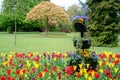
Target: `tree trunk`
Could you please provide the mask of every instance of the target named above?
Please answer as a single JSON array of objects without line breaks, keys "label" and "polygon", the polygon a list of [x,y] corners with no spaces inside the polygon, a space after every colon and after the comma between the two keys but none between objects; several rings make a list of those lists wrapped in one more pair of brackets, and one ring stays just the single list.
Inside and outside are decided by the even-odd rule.
[{"label": "tree trunk", "polygon": [[45,35],[47,38],[48,34],[48,25],[49,27],[48,21],[48,17],[47,17],[45,30]]},{"label": "tree trunk", "polygon": [[48,25],[46,25],[45,30],[45,37],[49,36],[48,35]]}]

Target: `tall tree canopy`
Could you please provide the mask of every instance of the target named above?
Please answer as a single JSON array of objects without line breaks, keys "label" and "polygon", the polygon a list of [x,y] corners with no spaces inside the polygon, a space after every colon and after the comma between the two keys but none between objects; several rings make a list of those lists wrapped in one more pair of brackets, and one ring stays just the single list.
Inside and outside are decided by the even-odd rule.
[{"label": "tall tree canopy", "polygon": [[48,31],[49,25],[54,24],[59,24],[57,23],[62,22],[69,23],[70,22],[68,14],[61,8],[53,3],[45,1],[42,1],[41,3],[37,5],[33,8],[32,7],[31,11],[27,14],[26,21],[36,21],[40,22],[44,20],[46,23],[45,27],[46,35],[47,36],[48,35]]},{"label": "tall tree canopy", "polygon": [[95,40],[94,45],[99,46],[117,46],[118,42],[118,35],[119,31],[118,33],[120,27],[118,27],[118,16],[120,13],[120,0],[88,0],[87,5],[88,3],[89,11],[90,22],[91,24],[90,29],[90,33],[93,38],[94,42]]},{"label": "tall tree canopy", "polygon": [[40,0],[4,0],[2,6],[2,13],[1,13],[4,18],[3,18],[2,22],[3,26],[8,28],[9,30],[9,31],[13,32],[14,24],[16,18],[17,26],[18,28],[18,26],[22,27],[20,26],[25,25],[24,20],[26,16],[26,15],[30,9],[42,1]]},{"label": "tall tree canopy", "polygon": [[73,5],[69,7],[67,11],[68,14],[71,20],[72,20],[73,17],[77,15],[82,15],[81,9],[80,6],[76,5]]},{"label": "tall tree canopy", "polygon": [[88,9],[88,7],[86,3],[82,2],[82,0],[79,0],[80,6],[81,4],[82,15],[87,15]]}]

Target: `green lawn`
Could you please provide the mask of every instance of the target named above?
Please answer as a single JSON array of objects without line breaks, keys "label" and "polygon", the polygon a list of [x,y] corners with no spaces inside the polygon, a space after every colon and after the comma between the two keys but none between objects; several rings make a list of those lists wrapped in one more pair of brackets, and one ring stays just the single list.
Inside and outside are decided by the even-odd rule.
[{"label": "green lawn", "polygon": [[[5,53],[14,52],[14,51],[23,53],[24,52],[38,52],[42,53],[47,51],[51,52],[55,51],[65,53],[67,51],[71,51],[69,50],[75,51],[75,47],[74,49],[72,40],[74,36],[74,34],[72,33],[66,33],[68,34],[62,33],[50,33],[48,37],[44,37],[44,34],[42,33],[33,32],[31,33],[17,33],[17,39],[16,43],[18,44],[14,45],[14,36],[16,35],[12,34],[4,33],[0,33],[0,53],[4,52]],[[120,45],[117,47],[91,47],[92,52],[93,51],[100,52],[107,51],[115,53],[120,53]]]}]

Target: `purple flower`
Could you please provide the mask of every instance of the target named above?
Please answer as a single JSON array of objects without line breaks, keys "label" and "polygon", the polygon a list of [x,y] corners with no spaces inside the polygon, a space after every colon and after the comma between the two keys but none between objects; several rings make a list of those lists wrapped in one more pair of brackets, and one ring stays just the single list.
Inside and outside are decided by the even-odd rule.
[{"label": "purple flower", "polygon": [[50,60],[50,55],[48,55],[48,59]]},{"label": "purple flower", "polygon": [[43,53],[44,57],[46,57],[46,53]]}]

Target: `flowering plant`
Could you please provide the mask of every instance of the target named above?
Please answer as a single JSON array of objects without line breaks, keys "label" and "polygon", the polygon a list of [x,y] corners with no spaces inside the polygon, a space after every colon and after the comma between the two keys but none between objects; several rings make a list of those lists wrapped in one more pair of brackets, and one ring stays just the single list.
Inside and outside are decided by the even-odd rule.
[{"label": "flowering plant", "polygon": [[[74,53],[70,52],[68,62],[68,66],[76,66],[76,72],[80,72],[80,68],[81,70],[80,66],[84,67],[85,68],[88,70],[92,70],[90,69],[96,70],[97,68],[98,62],[98,58],[95,52],[89,53],[89,51],[87,49],[83,50],[82,49],[78,52],[80,53]],[[81,64],[82,64],[83,65],[81,65]]]},{"label": "flowering plant", "polygon": [[[89,57],[84,56],[84,58],[81,58],[82,54],[78,55],[79,54],[73,54],[73,52],[67,52],[63,54],[59,52],[55,52],[51,53],[49,52],[45,52],[42,54],[38,52],[19,53],[17,52],[10,52],[9,54],[3,53],[0,54],[0,80],[97,80],[119,80],[120,78],[120,54],[119,54],[108,52],[99,53],[99,54],[94,52],[89,55]],[[71,64],[67,65],[65,64],[69,63],[65,60],[71,60]],[[98,63],[94,70],[95,62],[95,61],[96,59]],[[90,63],[93,61],[90,62],[91,58],[94,60],[94,63]],[[76,59],[75,62],[71,58]],[[87,62],[83,62],[83,60],[85,61]],[[90,60],[89,58],[90,56]],[[79,61],[79,65],[78,63]],[[92,64],[92,68],[91,66]]]}]

